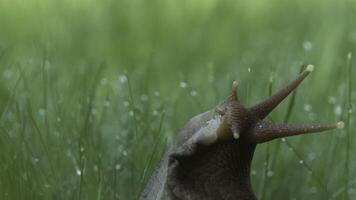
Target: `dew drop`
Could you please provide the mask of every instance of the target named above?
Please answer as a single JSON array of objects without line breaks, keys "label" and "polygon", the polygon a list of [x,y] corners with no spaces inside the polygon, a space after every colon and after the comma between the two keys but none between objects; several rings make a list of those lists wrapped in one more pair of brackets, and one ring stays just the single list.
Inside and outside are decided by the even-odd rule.
[{"label": "dew drop", "polygon": [[299,160],[299,164],[304,164],[304,161],[303,160]]},{"label": "dew drop", "polygon": [[120,75],[119,77],[119,81],[122,83],[126,83],[128,80],[126,76],[127,75]]},{"label": "dew drop", "polygon": [[188,86],[186,82],[182,81],[179,83],[179,86],[184,89],[184,88],[188,88],[186,87]]},{"label": "dew drop", "polygon": [[149,100],[147,99],[149,99],[147,95],[143,94],[143,96],[142,94],[140,98],[141,100],[141,101],[145,102]]},{"label": "dew drop", "polygon": [[91,112],[92,115],[96,115],[97,113],[97,111],[94,107],[93,109],[92,107]]},{"label": "dew drop", "polygon": [[134,112],[132,111],[130,111],[129,114],[132,118],[134,116]]},{"label": "dew drop", "polygon": [[122,156],[127,156],[127,154],[128,154],[126,150],[124,150],[122,154],[124,155]]},{"label": "dew drop", "polygon": [[303,49],[306,51],[310,51],[311,50],[313,46],[311,42],[309,41],[304,41],[303,44]]},{"label": "dew drop", "polygon": [[340,116],[342,113],[342,107],[339,105],[337,105],[334,110],[335,115],[336,115]]},{"label": "dew drop", "polygon": [[106,107],[110,107],[111,106],[111,102],[106,100],[104,103],[105,108]]},{"label": "dew drop", "polygon": [[153,95],[154,93],[154,97],[155,95],[156,97],[160,96],[160,92],[158,91],[154,91]]},{"label": "dew drop", "polygon": [[121,169],[121,165],[120,164],[116,164],[115,166],[115,170],[117,170],[117,171]]},{"label": "dew drop", "polygon": [[313,153],[309,153],[308,155],[308,159],[311,161],[315,160],[316,156],[316,154],[312,152]]},{"label": "dew drop", "polygon": [[108,81],[106,80],[108,79],[105,78],[101,79],[100,84],[102,85],[106,85]]},{"label": "dew drop", "polygon": [[190,95],[194,97],[197,96],[197,91],[193,90],[190,92]]},{"label": "dew drop", "polygon": [[80,175],[81,177],[82,173],[80,169],[76,169],[76,173],[79,177]]},{"label": "dew drop", "polygon": [[129,106],[129,102],[128,101],[124,101],[123,103],[124,107],[128,107]]},{"label": "dew drop", "polygon": [[272,177],[274,174],[274,172],[270,170],[270,171],[267,172],[267,176],[270,177]]},{"label": "dew drop", "polygon": [[42,108],[40,108],[38,112],[38,114],[42,117],[44,117],[46,113],[46,110]]},{"label": "dew drop", "polygon": [[281,139],[282,142],[286,142],[286,139],[284,138]]},{"label": "dew drop", "polygon": [[310,112],[312,110],[312,106],[310,104],[306,104],[304,105],[304,109],[306,112]]},{"label": "dew drop", "polygon": [[335,104],[337,99],[335,99],[337,98],[333,96],[329,96],[328,99],[328,103],[331,104]]},{"label": "dew drop", "polygon": [[152,114],[154,115],[152,116],[157,116],[158,115],[158,111],[156,110],[154,110]]},{"label": "dew drop", "polygon": [[13,74],[12,70],[8,69],[6,70],[5,70],[3,74],[5,78],[10,79],[12,78]]}]

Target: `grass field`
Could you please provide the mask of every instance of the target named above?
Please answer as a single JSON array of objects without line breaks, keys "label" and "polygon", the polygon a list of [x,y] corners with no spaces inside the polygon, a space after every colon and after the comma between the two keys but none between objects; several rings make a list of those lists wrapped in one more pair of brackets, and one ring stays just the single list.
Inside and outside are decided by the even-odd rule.
[{"label": "grass field", "polygon": [[[356,74],[353,59],[356,55],[356,2],[349,0],[336,1],[308,0],[291,1],[275,0],[238,1],[226,0],[122,0],[118,1],[72,0],[54,1],[36,0],[0,0],[0,199],[6,200],[35,199],[121,199],[136,199],[163,152],[190,117],[212,108],[229,93],[232,80],[239,80],[241,101],[248,107],[267,97],[270,85],[274,91],[283,86],[298,74],[301,64],[315,64],[315,71],[299,88],[292,106],[290,97],[268,118],[277,122],[328,122],[345,121],[346,129],[320,134],[289,138],[284,141],[278,140],[258,146],[253,163],[252,177],[254,189],[261,200],[285,199],[356,199],[355,119],[353,114],[356,96],[355,82]],[[288,117],[290,105],[292,109]]]}]

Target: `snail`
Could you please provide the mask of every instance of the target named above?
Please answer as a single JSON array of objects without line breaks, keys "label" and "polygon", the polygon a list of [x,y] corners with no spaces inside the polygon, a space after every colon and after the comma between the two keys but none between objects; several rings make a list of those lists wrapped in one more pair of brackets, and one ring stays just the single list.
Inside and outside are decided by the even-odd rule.
[{"label": "snail", "polygon": [[325,131],[337,128],[343,128],[344,123],[340,122],[333,124],[316,124],[304,125],[274,124],[264,120],[268,114],[272,112],[314,69],[314,65],[308,65],[304,71],[298,75],[296,79],[270,97],[254,106],[247,108],[242,105],[238,98],[238,83],[234,80],[231,94],[213,109],[193,117],[185,126],[176,138],[175,142],[172,146],[164,155],[143,191],[140,198],[142,200],[154,200],[158,199],[169,200],[173,199],[196,200],[223,200],[227,199],[248,200],[253,200],[257,199],[252,188],[250,178],[250,169],[255,149],[257,145],[277,138]]}]

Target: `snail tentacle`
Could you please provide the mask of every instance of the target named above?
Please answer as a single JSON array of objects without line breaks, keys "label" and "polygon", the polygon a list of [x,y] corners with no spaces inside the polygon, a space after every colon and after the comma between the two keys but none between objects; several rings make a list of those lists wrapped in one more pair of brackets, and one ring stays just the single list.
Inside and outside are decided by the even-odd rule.
[{"label": "snail tentacle", "polygon": [[249,109],[251,113],[254,113],[256,117],[262,120],[263,119],[277,107],[290,93],[297,88],[302,81],[314,70],[314,66],[312,65],[308,65],[306,69],[294,80],[285,87],[280,90],[269,98],[254,106]]}]

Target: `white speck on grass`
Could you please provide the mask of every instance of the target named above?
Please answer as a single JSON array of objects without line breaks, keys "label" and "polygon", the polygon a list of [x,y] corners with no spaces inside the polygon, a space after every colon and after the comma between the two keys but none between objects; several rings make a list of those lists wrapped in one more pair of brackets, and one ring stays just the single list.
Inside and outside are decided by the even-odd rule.
[{"label": "white speck on grass", "polygon": [[92,107],[91,112],[92,115],[96,115],[97,113],[97,111],[94,107],[93,109]]},{"label": "white speck on grass", "polygon": [[82,173],[80,169],[76,169],[76,173],[79,177],[80,175],[81,177]]},{"label": "white speck on grass", "polygon": [[252,71],[250,67],[248,67],[247,71],[250,73]]},{"label": "white speck on grass", "polygon": [[115,170],[117,170],[117,171],[121,169],[121,165],[120,164],[116,164],[115,166]]},{"label": "white speck on grass", "polygon": [[331,104],[335,104],[337,99],[336,98],[335,96],[329,96],[328,99],[328,103]]},{"label": "white speck on grass", "polygon": [[280,139],[283,141],[281,142],[286,142],[286,139],[284,138]]},{"label": "white speck on grass", "polygon": [[310,104],[306,104],[304,105],[304,109],[306,112],[310,112],[312,110],[312,106]]},{"label": "white speck on grass", "polygon": [[40,108],[38,112],[38,114],[42,117],[44,117],[46,113],[46,110],[42,108]]},{"label": "white speck on grass", "polygon": [[132,118],[134,116],[134,112],[132,111],[130,111],[129,114]]},{"label": "white speck on grass", "polygon": [[82,152],[84,152],[85,148],[84,150],[84,147],[81,147],[80,150]]},{"label": "white speck on grass", "polygon": [[340,116],[342,113],[342,107],[339,105],[337,105],[334,110],[335,115],[336,115]]},{"label": "white speck on grass", "polygon": [[129,102],[128,101],[124,101],[123,103],[124,107],[128,107],[129,106]]},{"label": "white speck on grass", "polygon": [[194,97],[197,96],[197,91],[193,90],[190,92],[190,95]]},{"label": "white speck on grass", "polygon": [[128,80],[126,75],[120,75],[119,77],[119,81],[122,83],[126,83]]},{"label": "white speck on grass", "polygon": [[44,68],[46,71],[50,70],[50,69],[52,66],[50,61],[48,59],[47,61],[46,59]]},{"label": "white speck on grass", "polygon": [[153,95],[154,93],[154,97],[155,95],[156,97],[160,96],[160,92],[158,91],[154,91]]},{"label": "white speck on grass", "polygon": [[255,170],[252,170],[251,173],[251,175],[255,176],[257,173]]},{"label": "white speck on grass", "polygon": [[10,110],[6,115],[7,119],[10,121],[12,121],[14,119],[14,115]]},{"label": "white speck on grass", "polygon": [[352,195],[356,194],[356,190],[353,188],[349,188],[348,190],[348,194],[351,195]]},{"label": "white speck on grass", "polygon": [[303,160],[299,160],[299,164],[304,164],[304,161]]},{"label": "white speck on grass", "polygon": [[313,46],[311,42],[309,41],[304,41],[303,44],[303,48],[305,51],[309,51],[312,50]]},{"label": "white speck on grass", "polygon": [[310,188],[309,192],[315,194],[317,193],[317,188],[313,186],[313,187]]},{"label": "white speck on grass", "polygon": [[50,184],[44,184],[45,189],[46,188],[50,188]]},{"label": "white speck on grass", "polygon": [[127,154],[128,154],[126,150],[124,150],[122,154],[124,155],[122,156],[127,156]]},{"label": "white speck on grass", "polygon": [[308,154],[308,160],[312,161],[315,160],[316,156],[317,155],[313,152],[312,152]]},{"label": "white speck on grass", "polygon": [[58,123],[61,122],[61,118],[59,117],[57,117],[57,121]]},{"label": "white speck on grass", "polygon": [[111,106],[111,102],[107,100],[105,101],[104,102],[104,106],[106,107],[110,107]]},{"label": "white speck on grass", "polygon": [[350,60],[352,57],[352,52],[349,52],[347,55],[347,59]]},{"label": "white speck on grass", "polygon": [[98,171],[98,167],[99,166],[95,165],[94,164],[93,169],[96,173]]},{"label": "white speck on grass", "polygon": [[149,98],[148,95],[144,94],[142,95],[141,95],[140,99],[142,99],[140,100],[144,102],[148,101]]},{"label": "white speck on grass", "polygon": [[108,83],[107,78],[102,78],[100,82],[101,85],[106,85]]},{"label": "white speck on grass", "polygon": [[179,83],[179,86],[184,89],[187,88],[188,84],[186,82],[182,81]]},{"label": "white speck on grass", "polygon": [[152,114],[154,115],[152,116],[157,116],[158,115],[158,111],[156,110],[154,110]]},{"label": "white speck on grass", "polygon": [[272,177],[274,174],[274,172],[270,170],[270,171],[267,172],[267,176],[270,177]]},{"label": "white speck on grass", "polygon": [[11,79],[13,75],[13,74],[12,70],[8,69],[3,72],[3,76],[8,79]]}]

